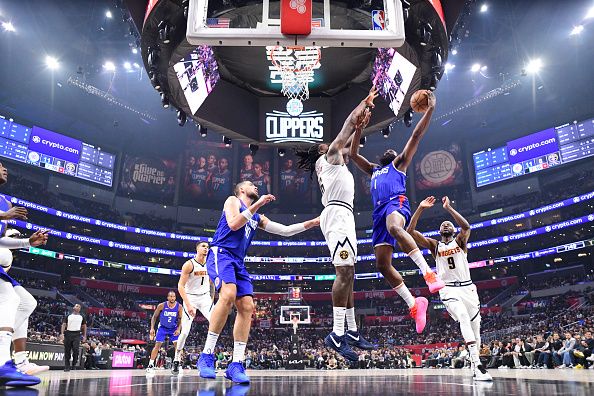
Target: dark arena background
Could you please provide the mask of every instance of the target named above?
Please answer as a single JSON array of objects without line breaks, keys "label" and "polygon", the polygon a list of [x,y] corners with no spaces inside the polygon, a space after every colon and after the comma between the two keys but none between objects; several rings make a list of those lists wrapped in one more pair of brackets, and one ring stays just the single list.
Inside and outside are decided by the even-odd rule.
[{"label": "dark arena background", "polygon": [[[0,196],[0,247],[0,395],[370,395],[375,394],[536,395],[551,394],[592,395],[594,391],[594,72],[594,2],[590,0],[555,1],[467,0],[166,0],[0,1]],[[216,379],[202,378],[197,367],[209,335],[209,323],[198,309],[190,324],[184,350],[177,355],[170,334],[150,358],[156,340],[149,334],[153,315],[172,290],[181,306],[178,284],[184,263],[189,260],[193,277],[220,287],[219,267],[209,264],[217,247],[209,252],[205,270],[198,271],[197,242],[212,242],[224,204],[238,182],[253,181],[260,195],[273,194],[277,199],[257,210],[273,221],[288,225],[318,218],[324,209],[318,177],[299,167],[295,150],[334,141],[352,110],[375,84],[379,95],[358,144],[361,155],[376,163],[388,148],[401,152],[423,114],[413,112],[410,97],[419,90],[433,91],[436,103],[428,128],[406,172],[406,194],[412,213],[431,195],[438,201],[423,214],[415,229],[438,241],[443,220],[459,224],[441,205],[444,196],[470,225],[467,259],[471,279],[459,279],[445,288],[475,287],[480,303],[471,321],[480,320],[480,338],[470,343],[451,314],[451,299],[430,291],[417,265],[396,246],[392,261],[416,301],[428,299],[427,326],[418,334],[404,299],[387,283],[375,261],[372,238],[374,185],[347,154],[343,161],[353,176],[357,253],[353,288],[354,308],[355,333],[373,345],[369,351],[353,347],[358,360],[349,361],[323,341],[336,327],[332,290],[338,276],[320,226],[286,237],[258,230],[244,260],[254,291],[249,338],[244,354],[234,354],[234,321],[244,316],[233,305],[214,349]],[[233,368],[246,373],[251,381],[231,381],[224,376]],[[437,267],[431,251],[420,248],[430,268]],[[78,303],[84,323],[79,326],[71,315]],[[77,359],[65,365],[65,350],[74,348]],[[214,294],[212,313],[223,304],[221,293]]]}]

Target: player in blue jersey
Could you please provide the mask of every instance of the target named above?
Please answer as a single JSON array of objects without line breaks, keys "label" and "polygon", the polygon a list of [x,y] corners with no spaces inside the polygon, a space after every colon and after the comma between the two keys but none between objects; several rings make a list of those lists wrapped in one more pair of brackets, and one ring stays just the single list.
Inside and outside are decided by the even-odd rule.
[{"label": "player in blue jersey", "polygon": [[211,314],[206,342],[197,365],[202,378],[215,378],[214,354],[216,343],[233,305],[237,308],[233,334],[234,340],[233,359],[225,373],[225,377],[237,383],[249,383],[250,379],[245,373],[243,362],[245,358],[245,351],[251,324],[251,317],[254,309],[252,281],[243,261],[255,233],[258,228],[277,235],[288,237],[319,225],[319,218],[287,226],[272,221],[256,212],[263,206],[275,200],[273,195],[259,196],[257,187],[250,181],[244,181],[237,184],[234,190],[235,195],[227,198],[207,258],[207,271],[219,294],[219,298]]},{"label": "player in blue jersey", "polygon": [[[167,293],[167,301],[158,305],[151,319],[150,334],[150,341],[155,340],[155,345],[151,353],[149,364],[146,370],[147,374],[149,375],[154,373],[154,368],[155,360],[163,342],[164,342],[167,336],[172,343],[177,347],[177,340],[181,331],[182,307],[176,300],[176,293],[172,290]],[[155,325],[158,317],[159,322],[157,330],[155,335]]]},{"label": "player in blue jersey", "polygon": [[[28,362],[25,349],[29,316],[36,307],[36,301],[17,281],[7,274],[12,262],[12,254],[8,249],[18,249],[41,245],[47,242],[47,231],[42,230],[35,232],[29,239],[17,239],[6,236],[7,221],[12,219],[27,220],[27,212],[26,208],[14,207],[2,196],[0,202],[0,247],[2,251],[0,255],[0,314],[0,386],[11,386],[15,387],[36,385],[40,383],[40,379],[26,372],[40,372],[41,367]],[[0,162],[0,186],[8,181],[8,171]],[[15,361],[12,361],[10,347],[14,342]]]},{"label": "player in blue jersey", "polygon": [[[406,196],[406,171],[411,162],[421,140],[428,129],[436,103],[435,96],[430,90],[428,101],[429,107],[416,126],[411,136],[400,154],[391,149],[387,150],[380,159],[380,164],[370,163],[366,158],[359,154],[359,145],[355,144],[351,145],[350,156],[361,170],[371,176],[371,184],[370,189],[374,207],[373,212],[373,230],[372,239],[377,267],[391,287],[404,299],[410,310],[411,316],[415,319],[417,332],[421,333],[426,324],[426,313],[429,302],[424,297],[414,298],[404,283],[402,277],[392,265],[392,257],[396,245],[413,260],[420,269],[431,293],[435,293],[445,286],[444,282],[431,270],[411,235],[406,232],[406,226],[411,217],[411,212],[409,202]],[[362,130],[356,129],[353,141],[358,142],[361,136]]]}]

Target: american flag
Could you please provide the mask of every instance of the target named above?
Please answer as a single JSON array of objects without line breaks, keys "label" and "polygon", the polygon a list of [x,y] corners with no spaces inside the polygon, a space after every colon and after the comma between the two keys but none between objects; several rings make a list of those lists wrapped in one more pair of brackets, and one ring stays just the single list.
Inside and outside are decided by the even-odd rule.
[{"label": "american flag", "polygon": [[207,27],[212,28],[229,28],[230,24],[230,19],[228,18],[207,18],[207,22],[206,20]]}]

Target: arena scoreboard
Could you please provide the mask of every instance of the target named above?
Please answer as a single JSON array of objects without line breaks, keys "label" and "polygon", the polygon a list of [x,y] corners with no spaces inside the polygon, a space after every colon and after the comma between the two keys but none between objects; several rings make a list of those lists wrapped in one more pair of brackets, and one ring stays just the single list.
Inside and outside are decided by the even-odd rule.
[{"label": "arena scoreboard", "polygon": [[111,187],[112,187],[115,162],[115,156],[91,145],[75,139],[36,126],[30,127],[25,126],[0,116],[0,156],[81,179]]},{"label": "arena scoreboard", "polygon": [[473,158],[475,173],[476,186],[480,187],[547,169],[592,156],[594,156],[594,119],[589,119],[584,121],[569,123],[535,133],[507,142],[505,146],[485,149],[481,151],[473,153]]}]

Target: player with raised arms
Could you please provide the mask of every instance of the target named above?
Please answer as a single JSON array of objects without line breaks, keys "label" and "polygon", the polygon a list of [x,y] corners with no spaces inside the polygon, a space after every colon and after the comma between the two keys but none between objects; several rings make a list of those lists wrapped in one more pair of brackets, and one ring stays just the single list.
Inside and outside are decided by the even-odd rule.
[{"label": "player with raised arms", "polygon": [[416,230],[416,225],[423,211],[433,206],[436,200],[434,196],[430,196],[421,202],[411,219],[407,230],[413,237],[419,246],[429,249],[436,261],[437,273],[445,283],[445,287],[439,291],[440,297],[453,319],[459,322],[462,335],[468,348],[473,371],[473,378],[478,381],[492,381],[492,377],[481,363],[479,354],[481,345],[480,330],[480,323],[481,319],[480,310],[481,306],[476,287],[471,280],[469,266],[467,258],[467,246],[471,230],[469,222],[453,208],[447,195],[442,198],[443,207],[454,219],[460,228],[460,232],[456,236],[456,229],[450,221],[444,221],[440,226],[441,241],[426,237]]},{"label": "player with raised arms", "polygon": [[[336,276],[332,289],[333,317],[333,331],[324,339],[325,345],[339,353],[347,360],[358,361],[358,355],[352,350],[351,345],[363,349],[373,349],[373,345],[368,342],[359,334],[355,320],[354,297],[353,293],[355,266],[357,254],[356,227],[353,213],[354,193],[354,178],[344,161],[345,149],[350,142],[354,141],[353,134],[355,129],[362,130],[367,124],[371,115],[370,109],[374,107],[373,100],[378,96],[374,85],[367,97],[358,104],[345,121],[341,130],[331,144],[315,144],[307,150],[297,150],[296,154],[299,158],[298,167],[310,171],[312,175],[316,172],[322,196],[323,211],[320,217],[320,225],[329,249]],[[345,318],[348,331],[345,332]]]},{"label": "player with raised arms", "polygon": [[209,248],[208,242],[198,242],[196,245],[196,257],[186,261],[182,267],[179,281],[178,282],[178,290],[183,302],[183,310],[181,330],[177,342],[176,352],[173,363],[173,371],[174,375],[179,373],[180,357],[191,329],[197,310],[209,321],[214,302],[214,285],[210,279],[206,267],[206,259]]},{"label": "player with raised arms", "polygon": [[[403,278],[392,265],[392,257],[397,244],[415,263],[420,269],[432,294],[444,287],[443,283],[430,268],[411,235],[407,233],[405,229],[411,215],[409,203],[406,193],[406,171],[411,162],[421,140],[427,131],[435,106],[435,97],[431,91],[424,91],[427,96],[427,108],[401,153],[391,149],[385,151],[380,160],[380,165],[371,163],[359,153],[359,144],[351,144],[350,155],[352,159],[361,170],[371,176],[371,185],[370,189],[374,207],[373,212],[373,230],[372,239],[377,267],[388,283],[404,300],[409,308],[411,316],[415,319],[417,332],[421,333],[425,327],[428,302],[424,297],[414,298],[404,283]],[[358,142],[361,136],[362,130],[358,129],[355,133],[353,141]]]},{"label": "player with raised arms", "polygon": [[235,186],[234,195],[227,198],[207,257],[207,271],[219,294],[218,300],[211,314],[208,335],[197,365],[201,378],[216,378],[214,352],[218,338],[225,324],[231,308],[235,305],[237,311],[233,332],[234,343],[232,363],[229,364],[224,376],[236,383],[248,384],[250,380],[246,374],[244,364],[246,347],[254,308],[252,283],[244,262],[249,246],[257,228],[273,234],[288,237],[319,225],[319,218],[287,226],[270,220],[257,212],[263,206],[275,200],[273,195],[259,196],[257,187],[250,181],[242,181]]}]

